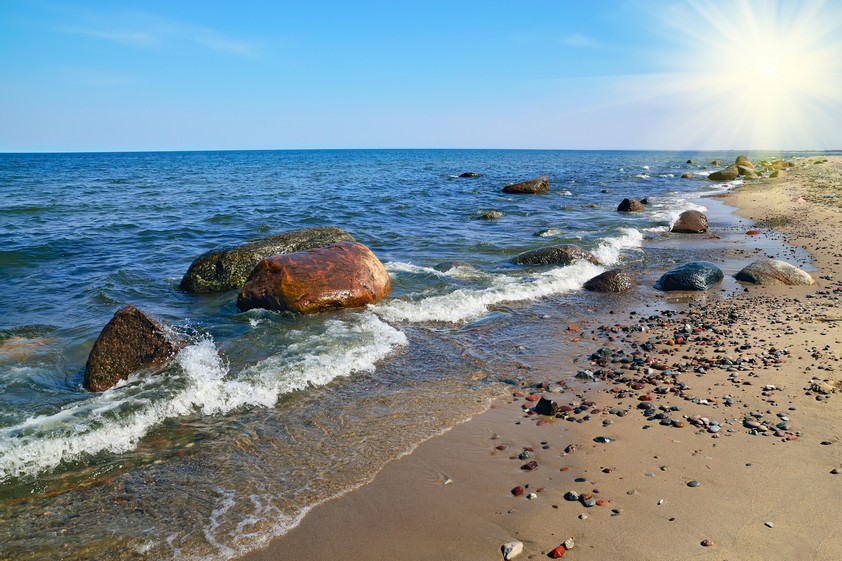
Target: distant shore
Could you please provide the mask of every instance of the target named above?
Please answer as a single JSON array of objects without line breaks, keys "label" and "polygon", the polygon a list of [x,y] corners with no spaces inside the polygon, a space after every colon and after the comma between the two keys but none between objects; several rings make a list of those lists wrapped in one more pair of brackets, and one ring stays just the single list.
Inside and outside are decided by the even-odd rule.
[{"label": "distant shore", "polygon": [[[837,234],[842,224],[842,157],[803,159],[788,177],[750,184],[725,195],[725,201],[755,223],[763,236],[783,236],[788,243],[805,248],[812,257],[816,284],[810,287],[747,287],[745,292],[729,299],[697,297],[677,302],[668,295],[641,310],[618,313],[611,324],[581,326],[592,339],[592,351],[609,348],[605,368],[625,369],[624,381],[581,383],[559,379],[561,370],[601,368],[583,356],[548,356],[540,362],[559,366],[529,373],[532,384],[513,388],[511,397],[496,403],[485,413],[421,445],[410,454],[385,466],[372,482],[348,494],[315,507],[296,528],[242,559],[250,561],[311,560],[502,560],[501,545],[516,541],[524,543],[519,559],[541,559],[570,537],[576,542],[565,558],[630,560],[651,559],[790,559],[833,560],[842,558],[842,534],[838,530],[836,509],[842,501],[842,393],[820,393],[839,387],[842,331],[839,303],[842,279],[837,277],[842,257]],[[540,394],[576,409],[567,420],[524,414],[534,403],[525,397]],[[630,358],[648,358],[652,367],[630,368]],[[647,415],[639,405],[650,401],[657,407]],[[598,501],[596,506],[584,506],[587,493]],[[538,469],[520,469],[533,460]]]}]

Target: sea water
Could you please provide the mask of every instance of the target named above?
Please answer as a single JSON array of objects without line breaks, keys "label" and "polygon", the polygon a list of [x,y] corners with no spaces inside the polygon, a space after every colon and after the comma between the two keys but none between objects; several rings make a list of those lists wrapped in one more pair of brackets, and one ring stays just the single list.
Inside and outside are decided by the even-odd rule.
[{"label": "sea water", "polygon": [[[107,552],[111,559],[224,559],[254,548],[294,526],[312,506],[367,482],[383,464],[479,411],[506,389],[501,380],[524,377],[524,364],[562,343],[553,334],[559,325],[580,321],[619,301],[583,293],[582,283],[606,269],[620,267],[635,271],[642,284],[625,302],[661,298],[651,285],[670,266],[696,257],[736,263],[711,241],[677,241],[668,232],[671,223],[686,209],[712,210],[712,229],[723,235],[737,231],[736,220],[705,196],[739,184],[707,181],[713,157],[729,164],[737,153],[448,150],[353,150],[76,154],[1,154],[0,168],[0,559],[87,559]],[[375,252],[392,277],[392,295],[371,307],[306,316],[236,308],[236,291],[210,295],[185,295],[177,286],[192,260],[209,250],[300,227],[340,226]],[[89,393],[81,387],[87,356],[102,326],[126,303],[170,323],[191,342],[158,376],[136,376],[103,393]],[[564,243],[576,244],[598,256],[599,266],[582,260],[563,267],[522,267],[510,260],[523,251]],[[504,185],[546,174],[552,191],[541,195],[502,194]],[[643,213],[617,213],[616,206],[625,197],[650,200]],[[478,218],[491,209],[503,213],[496,221]],[[456,260],[470,266],[435,267]],[[481,173],[481,177],[459,178],[466,171]],[[754,161],[770,154],[748,154]]]}]

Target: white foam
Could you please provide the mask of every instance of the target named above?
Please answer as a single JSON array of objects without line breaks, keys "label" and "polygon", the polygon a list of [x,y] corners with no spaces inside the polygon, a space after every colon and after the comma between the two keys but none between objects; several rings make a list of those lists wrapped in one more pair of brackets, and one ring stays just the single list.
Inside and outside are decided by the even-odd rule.
[{"label": "white foam", "polygon": [[637,178],[642,179],[646,179],[650,178],[650,176],[644,173],[641,173],[634,176]]},{"label": "white foam", "polygon": [[641,232],[632,228],[620,228],[621,235],[607,238],[601,242],[597,248],[592,252],[600,262],[606,265],[614,265],[619,262],[622,251],[626,249],[641,247],[644,238]]},{"label": "white foam", "polygon": [[504,275],[494,275],[490,287],[478,289],[458,289],[446,294],[414,300],[394,300],[370,307],[375,313],[388,320],[414,322],[438,322],[457,323],[477,318],[487,313],[490,306],[507,302],[527,301],[552,295],[577,290],[589,279],[605,270],[586,261],[580,260],[568,266],[541,272],[527,278]]},{"label": "white foam", "polygon": [[434,268],[416,265],[404,262],[390,262],[385,264],[385,268],[391,273],[401,273],[431,275],[444,278],[471,279],[478,279],[490,277],[487,273],[468,265],[464,266],[457,265],[445,271],[440,271]]},{"label": "white foam", "polygon": [[53,469],[63,462],[81,459],[102,452],[122,453],[135,448],[141,438],[164,420],[199,413],[206,415],[224,414],[242,406],[273,407],[280,395],[312,385],[323,385],[338,377],[375,369],[375,364],[396,348],[408,344],[405,335],[368,312],[328,321],[324,332],[307,336],[300,344],[286,348],[283,354],[269,358],[245,370],[234,377],[210,338],[204,338],[184,348],[173,362],[178,366],[163,375],[130,380],[91,398],[71,405],[52,415],[30,417],[20,424],[0,429],[0,481]]}]

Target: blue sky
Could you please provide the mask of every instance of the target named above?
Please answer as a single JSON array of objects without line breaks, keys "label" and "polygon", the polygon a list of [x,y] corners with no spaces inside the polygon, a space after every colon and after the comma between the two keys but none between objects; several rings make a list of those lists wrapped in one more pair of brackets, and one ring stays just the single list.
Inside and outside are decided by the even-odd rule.
[{"label": "blue sky", "polygon": [[[728,88],[711,88],[721,67],[729,67],[730,50],[756,51],[734,38],[735,30],[719,23],[735,14],[735,2],[531,0],[527,1],[309,2],[81,2],[4,0],[0,7],[0,151],[84,151],[399,147],[617,149],[749,148],[842,149],[842,110],[839,105],[842,28],[839,8],[819,2],[741,1],[743,16],[763,33],[791,34],[793,47],[820,54],[821,72],[799,77],[801,83],[821,82],[816,87],[796,90],[782,81],[771,82],[735,91],[752,94],[737,108],[731,88],[746,77],[727,71]],[[760,115],[743,118],[768,91],[785,89],[786,100],[762,99],[767,114],[798,105],[798,122],[757,139]],[[705,56],[725,44],[725,54],[714,62]],[[746,59],[740,64],[755,67],[762,62]]]}]

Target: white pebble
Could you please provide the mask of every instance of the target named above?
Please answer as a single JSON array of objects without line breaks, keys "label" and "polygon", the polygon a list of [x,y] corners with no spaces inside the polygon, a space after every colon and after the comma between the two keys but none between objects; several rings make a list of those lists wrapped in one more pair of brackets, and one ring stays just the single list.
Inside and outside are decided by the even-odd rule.
[{"label": "white pebble", "polygon": [[502,554],[505,561],[512,559],[518,555],[523,552],[523,543],[518,541],[505,543],[501,548]]}]

